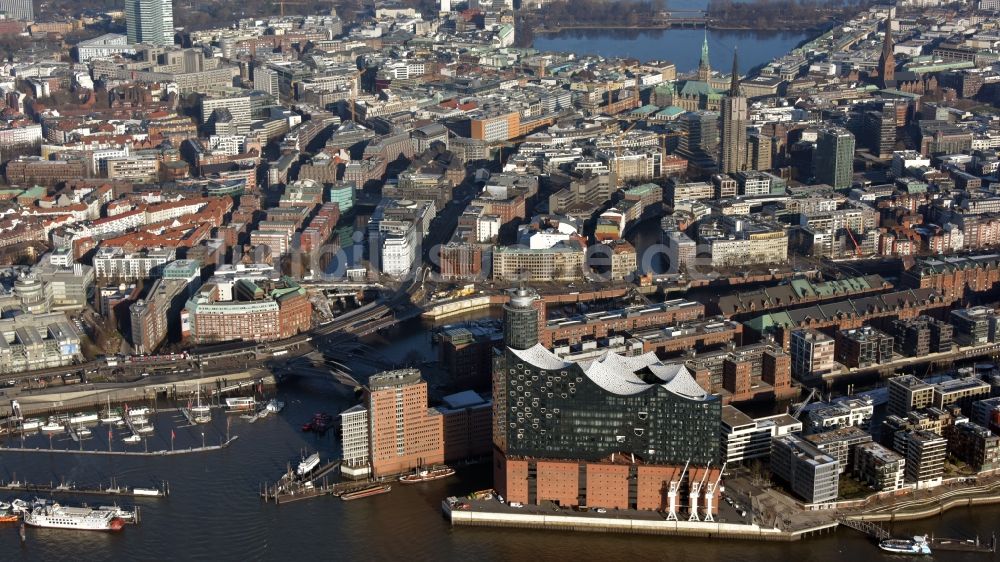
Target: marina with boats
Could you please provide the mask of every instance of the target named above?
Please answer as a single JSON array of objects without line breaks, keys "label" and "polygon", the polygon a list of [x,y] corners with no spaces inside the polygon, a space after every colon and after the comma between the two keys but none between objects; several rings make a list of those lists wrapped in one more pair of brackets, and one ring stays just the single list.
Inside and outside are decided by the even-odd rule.
[{"label": "marina with boats", "polygon": [[47,416],[26,413],[27,408],[17,400],[11,402],[11,416],[0,420],[0,448],[42,452],[67,452],[97,454],[176,454],[209,451],[228,447],[237,437],[231,434],[232,420],[227,416],[213,416],[213,411],[237,414],[234,418],[251,423],[283,410],[284,403],[263,394],[269,387],[258,379],[220,385],[208,392],[199,384],[190,387],[189,393],[171,392],[175,399],[160,400],[155,393],[151,400],[121,400],[116,393],[106,393],[101,396],[100,406],[92,410],[72,411],[57,411],[58,402],[52,404]]}]

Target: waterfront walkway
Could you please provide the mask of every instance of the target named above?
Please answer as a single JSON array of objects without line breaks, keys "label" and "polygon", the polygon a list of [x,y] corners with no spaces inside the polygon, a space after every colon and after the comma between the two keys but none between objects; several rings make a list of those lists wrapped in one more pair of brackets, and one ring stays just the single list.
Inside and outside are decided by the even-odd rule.
[{"label": "waterfront walkway", "polygon": [[218,445],[212,445],[182,449],[150,451],[115,451],[68,449],[40,448],[14,447],[0,447],[0,453],[5,452],[27,452],[95,455],[118,456],[144,456],[153,457],[168,456],[188,454],[221,450],[226,448],[238,439],[239,436],[232,436],[230,439]]},{"label": "waterfront walkway", "polygon": [[530,505],[514,508],[494,500],[476,500],[463,498],[442,501],[442,510],[452,525],[613,533],[697,537],[716,539],[767,541],[796,541],[809,536],[834,531],[838,525],[836,521],[794,531],[786,531],[754,524],[688,521],[667,521],[664,514],[652,511],[622,510],[610,510],[603,515],[592,511],[584,513],[548,504]]}]

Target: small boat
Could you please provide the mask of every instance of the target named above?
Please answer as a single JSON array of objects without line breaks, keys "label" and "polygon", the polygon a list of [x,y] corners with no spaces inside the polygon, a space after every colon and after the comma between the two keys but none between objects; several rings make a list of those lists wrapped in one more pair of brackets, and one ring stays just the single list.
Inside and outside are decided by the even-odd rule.
[{"label": "small boat", "polygon": [[40,427],[43,432],[54,432],[61,431],[64,429],[63,425],[57,423],[50,421]]},{"label": "small boat", "polygon": [[277,413],[281,411],[285,406],[284,402],[280,401],[276,399],[271,399],[266,406],[266,410],[273,413]]},{"label": "small boat", "polygon": [[348,501],[360,499],[376,495],[387,493],[391,491],[391,485],[377,485],[368,487],[358,490],[342,494],[340,498],[345,501]]},{"label": "small boat", "polygon": [[140,433],[150,433],[154,432],[154,427],[151,425],[143,425],[145,426],[138,427],[137,430]]},{"label": "small boat", "polygon": [[451,476],[455,474],[455,470],[449,467],[441,467],[428,470],[417,470],[414,474],[401,476],[398,480],[403,484],[412,484],[442,479]]},{"label": "small boat", "polygon": [[160,497],[164,495],[162,491],[158,489],[142,488],[137,487],[133,489],[133,495],[139,496],[150,497]]},{"label": "small boat", "polygon": [[137,443],[141,441],[141,437],[137,434],[134,434],[129,436],[122,439],[123,442],[128,443]]},{"label": "small boat", "polygon": [[12,504],[4,502],[0,501],[0,513],[5,513],[10,510]]},{"label": "small boat", "polygon": [[30,504],[24,500],[18,499],[14,499],[11,503],[11,508],[10,508],[13,513],[24,513],[30,509]]},{"label": "small boat", "polygon": [[107,403],[107,408],[103,414],[100,419],[101,422],[107,424],[116,424],[122,421],[122,417],[120,413],[117,409],[112,410],[110,403],[110,396],[108,396]]},{"label": "small boat", "polygon": [[130,418],[143,417],[148,416],[151,412],[148,407],[140,407],[136,408],[127,410],[127,413]]},{"label": "small boat", "polygon": [[96,509],[100,511],[111,512],[117,517],[127,522],[132,522],[136,519],[134,511],[129,511],[118,506],[100,506]]},{"label": "small boat", "polygon": [[20,516],[15,514],[2,514],[0,517],[0,523],[15,523],[20,520]]},{"label": "small boat", "polygon": [[76,413],[69,417],[69,423],[74,424],[80,424],[97,422],[99,418],[97,413]]},{"label": "small boat", "polygon": [[20,426],[21,431],[30,431],[39,429],[42,425],[42,420],[35,418],[29,418],[21,421]]},{"label": "small boat", "polygon": [[84,437],[88,437],[92,435],[92,431],[88,428],[84,427],[81,427],[76,430],[77,435],[82,438]]},{"label": "small boat", "polygon": [[187,410],[188,417],[193,423],[200,424],[210,423],[211,419],[211,409],[209,405],[202,405],[200,398],[200,385],[197,392],[197,402],[195,406],[190,406]]},{"label": "small boat", "polygon": [[226,398],[226,406],[227,410],[233,412],[246,411],[254,409],[256,405],[256,399],[253,397],[233,397],[229,398]]},{"label": "small boat", "polygon": [[884,551],[896,554],[917,555],[931,555],[931,550],[927,542],[926,536],[915,536],[911,539],[886,539],[879,542],[879,548]]}]

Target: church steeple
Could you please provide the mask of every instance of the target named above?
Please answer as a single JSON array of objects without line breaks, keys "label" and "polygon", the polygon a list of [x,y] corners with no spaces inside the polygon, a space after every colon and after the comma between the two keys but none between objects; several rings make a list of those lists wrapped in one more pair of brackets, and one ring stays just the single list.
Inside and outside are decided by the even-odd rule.
[{"label": "church steeple", "polygon": [[879,85],[884,88],[891,87],[895,84],[894,71],[895,73],[894,44],[891,31],[892,27],[892,15],[891,10],[886,20],[886,28],[884,38],[883,46],[879,61]]},{"label": "church steeple", "polygon": [[711,70],[709,58],[709,51],[707,33],[707,29],[704,36],[698,70],[698,79],[702,81],[708,81],[711,75]]},{"label": "church steeple", "polygon": [[729,92],[730,97],[740,97],[740,77],[738,63],[737,52],[734,48],[733,61],[733,65],[731,75],[731,82]]}]

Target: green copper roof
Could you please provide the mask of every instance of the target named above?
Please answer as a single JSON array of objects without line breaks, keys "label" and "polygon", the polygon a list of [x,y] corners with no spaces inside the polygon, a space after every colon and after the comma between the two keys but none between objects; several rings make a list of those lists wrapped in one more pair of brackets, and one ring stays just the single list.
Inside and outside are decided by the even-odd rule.
[{"label": "green copper roof", "polygon": [[710,68],[709,55],[709,51],[707,33],[707,29],[704,36],[701,52],[701,55],[699,64],[699,68]]},{"label": "green copper roof", "polygon": [[721,97],[721,93],[706,82],[697,80],[687,80],[682,85],[678,93],[685,96],[698,96],[717,97]]}]

